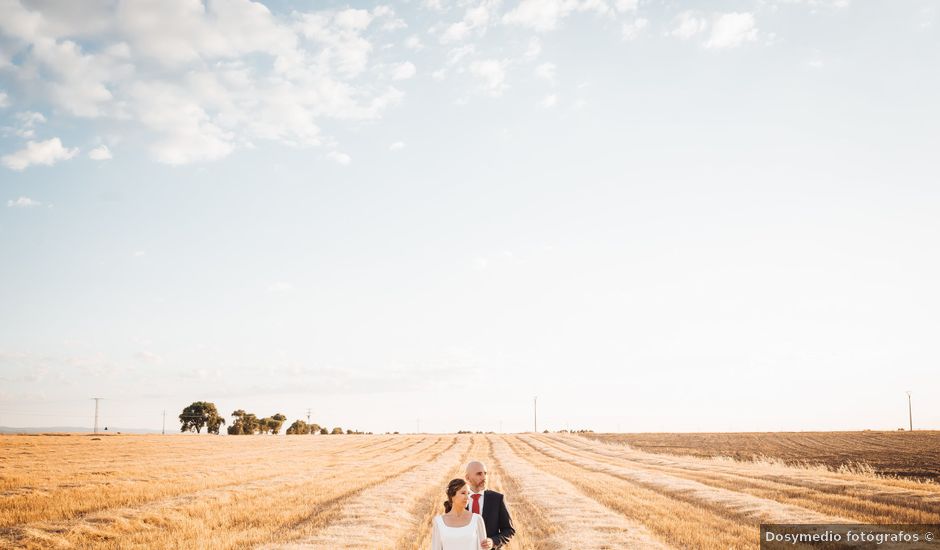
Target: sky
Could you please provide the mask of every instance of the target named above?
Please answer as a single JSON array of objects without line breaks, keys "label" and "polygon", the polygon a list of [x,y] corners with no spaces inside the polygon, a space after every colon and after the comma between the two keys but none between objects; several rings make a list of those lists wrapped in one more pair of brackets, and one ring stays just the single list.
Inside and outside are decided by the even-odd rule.
[{"label": "sky", "polygon": [[713,2],[634,0],[415,0],[393,3],[219,0],[93,1],[0,0],[0,426],[92,426],[95,397],[101,397],[101,426],[141,428],[179,430],[175,415],[194,400],[212,401],[225,416],[236,409],[315,422],[372,432],[531,431],[537,397],[538,429],[614,431],[739,431],[895,429],[908,426],[908,390],[916,429],[940,429],[940,186],[940,5],[933,1],[753,0]]}]

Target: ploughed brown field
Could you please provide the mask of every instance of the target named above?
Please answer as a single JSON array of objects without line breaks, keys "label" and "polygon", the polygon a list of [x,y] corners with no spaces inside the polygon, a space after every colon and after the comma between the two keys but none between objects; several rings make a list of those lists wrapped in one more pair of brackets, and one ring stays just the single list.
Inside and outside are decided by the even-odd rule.
[{"label": "ploughed brown field", "polygon": [[647,433],[625,434],[586,434],[591,438],[608,443],[622,443],[646,452],[705,457],[725,456],[744,461],[765,460],[779,460],[791,465],[822,465],[832,470],[847,469],[857,471],[869,470],[883,475],[940,481],[940,431],[863,431],[859,432],[759,432],[737,433]]},{"label": "ploughed brown field", "polygon": [[[621,444],[622,436],[588,438],[570,434],[441,435],[229,436],[0,436],[0,548],[301,548],[428,549],[431,517],[441,511],[446,481],[462,475],[463,465],[471,459],[483,460],[490,469],[490,488],[504,492],[518,532],[511,549],[700,549],[758,548],[759,523],[940,523],[940,484],[929,481],[883,477],[862,469],[835,471],[822,467],[796,467],[773,461],[745,461],[654,453]],[[818,433],[808,438],[806,446],[817,446]],[[838,446],[849,446],[851,439],[839,435]],[[860,443],[859,458],[871,451]],[[908,462],[893,465],[899,473]]]}]

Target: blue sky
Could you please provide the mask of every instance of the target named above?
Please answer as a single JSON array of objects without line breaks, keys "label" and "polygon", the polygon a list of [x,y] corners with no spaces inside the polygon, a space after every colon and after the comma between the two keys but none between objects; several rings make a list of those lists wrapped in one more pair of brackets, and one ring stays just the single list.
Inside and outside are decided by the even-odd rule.
[{"label": "blue sky", "polygon": [[531,0],[508,2],[416,1],[392,4],[288,2],[4,2],[0,13],[0,426],[89,425],[95,396],[101,396],[105,424],[159,428],[163,408],[174,414],[195,399],[215,401],[226,414],[235,409],[300,418],[310,406],[319,423],[377,431],[484,429],[524,430],[531,426],[532,397],[539,395],[540,427],[635,431],[893,429],[907,424],[905,390],[913,390],[915,427],[940,427],[937,331],[940,218],[937,157],[940,87],[937,6],[934,2],[786,1],[694,2]]}]

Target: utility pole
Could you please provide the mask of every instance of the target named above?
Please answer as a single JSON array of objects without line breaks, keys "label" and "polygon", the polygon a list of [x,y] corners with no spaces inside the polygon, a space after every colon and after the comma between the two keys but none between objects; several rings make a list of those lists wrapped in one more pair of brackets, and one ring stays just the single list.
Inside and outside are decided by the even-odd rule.
[{"label": "utility pole", "polygon": [[534,399],[534,432],[538,434],[537,425],[537,396],[535,396]]},{"label": "utility pole", "polygon": [[99,401],[104,398],[96,397],[92,398],[95,402],[95,407],[94,430],[94,434],[98,435],[99,427]]},{"label": "utility pole", "polygon": [[166,411],[164,408],[163,413],[163,420],[162,435],[165,435],[165,425],[166,415]]},{"label": "utility pole", "polygon": [[911,391],[907,391],[908,398],[909,402],[909,431],[913,431],[912,418],[912,416]]}]

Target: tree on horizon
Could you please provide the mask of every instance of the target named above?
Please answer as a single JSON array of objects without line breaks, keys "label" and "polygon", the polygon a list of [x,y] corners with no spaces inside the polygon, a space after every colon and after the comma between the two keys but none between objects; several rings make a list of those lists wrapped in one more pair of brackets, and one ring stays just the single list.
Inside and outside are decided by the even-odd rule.
[{"label": "tree on horizon", "polygon": [[212,433],[218,435],[221,425],[225,424],[224,418],[220,416],[214,403],[201,401],[197,401],[186,407],[179,416],[181,424],[181,432],[192,432],[201,433],[202,427],[207,427],[207,433]]}]

